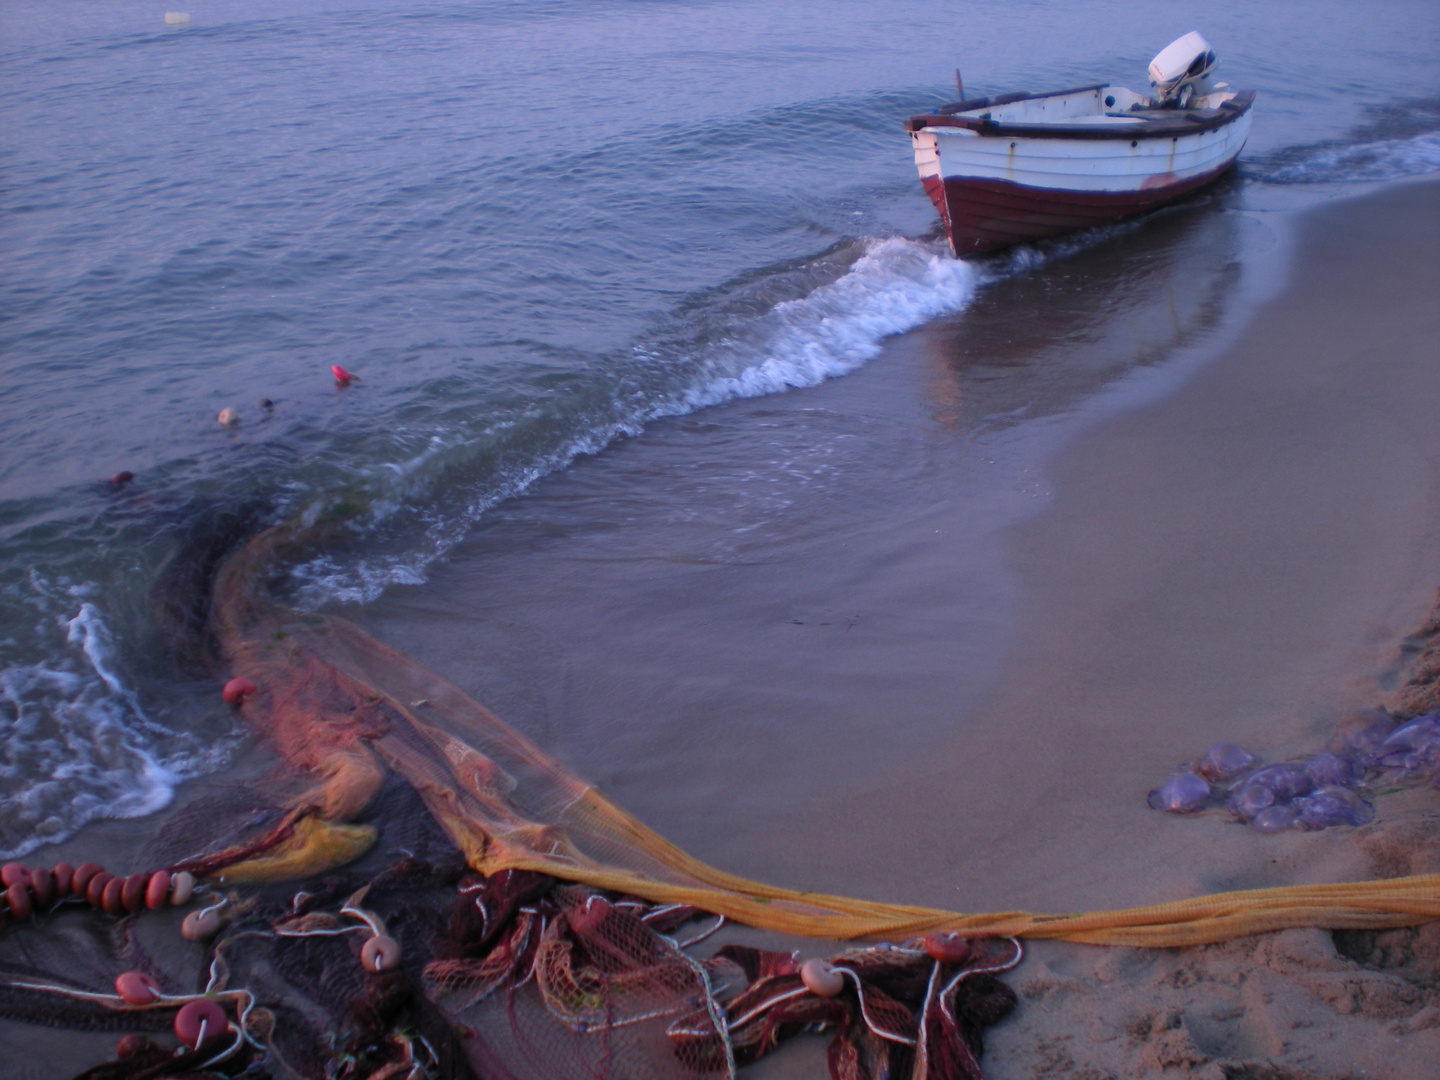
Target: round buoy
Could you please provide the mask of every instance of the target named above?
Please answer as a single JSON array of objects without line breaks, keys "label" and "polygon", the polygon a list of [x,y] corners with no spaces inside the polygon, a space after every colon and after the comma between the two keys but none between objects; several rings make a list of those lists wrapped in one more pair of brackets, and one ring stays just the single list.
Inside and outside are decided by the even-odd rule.
[{"label": "round buoy", "polygon": [[30,871],[23,864],[16,862],[9,862],[0,867],[0,885],[7,887],[17,883],[28,884],[30,880]]},{"label": "round buoy", "polygon": [[134,1056],[151,1046],[151,1041],[147,1036],[134,1033],[123,1035],[118,1041],[116,1048],[116,1057],[123,1060]]},{"label": "round buoy", "polygon": [[63,899],[71,895],[75,870],[68,862],[60,862],[51,871],[53,877],[56,896]]},{"label": "round buoy", "polygon": [[170,881],[171,891],[171,905],[176,906],[182,906],[189,902],[194,888],[195,880],[192,874],[187,871],[180,871],[172,876]]},{"label": "round buoy", "polygon": [[181,1042],[190,1049],[198,1049],[204,1044],[228,1031],[228,1019],[222,1007],[214,1001],[207,999],[195,999],[180,1008],[175,1017],[174,1030]]},{"label": "round buoy", "polygon": [[587,897],[585,903],[565,911],[565,919],[577,935],[586,936],[594,932],[602,922],[608,918],[614,908],[604,896],[592,895]]},{"label": "round buoy", "polygon": [[171,877],[167,871],[157,871],[149,876],[144,896],[144,903],[147,908],[153,910],[163,906],[169,894]]},{"label": "round buoy", "polygon": [[85,892],[85,898],[92,908],[101,909],[104,892],[110,882],[115,877],[102,869],[91,877]]},{"label": "round buoy", "polygon": [[245,698],[254,694],[258,691],[257,685],[250,680],[240,677],[236,677],[227,682],[222,691],[222,697],[228,704],[235,705],[241,704]]},{"label": "round buoy", "polygon": [[124,915],[126,911],[122,898],[123,891],[127,880],[117,877],[112,877],[105,885],[101,898],[101,905],[107,914],[117,917]]},{"label": "round buoy", "polygon": [[240,417],[237,411],[229,406],[220,411],[217,417],[218,422],[223,426],[230,427],[240,424]]},{"label": "round buoy", "polygon": [[159,983],[152,977],[142,972],[132,970],[121,973],[115,980],[115,990],[117,995],[129,1004],[138,1006],[151,1004],[159,1000],[162,995]]},{"label": "round buoy", "polygon": [[342,385],[348,384],[355,376],[346,370],[341,364],[334,364],[331,368],[332,374],[338,383]]},{"label": "round buoy", "polygon": [[838,996],[843,990],[845,981],[843,974],[823,960],[813,959],[805,961],[801,966],[800,975],[803,983],[813,993],[820,997],[831,998]]},{"label": "round buoy", "polygon": [[113,475],[108,479],[108,483],[117,487],[121,487],[134,479],[134,474],[129,471],[122,471]]},{"label": "round buoy", "polygon": [[17,882],[8,886],[5,891],[5,895],[8,902],[10,917],[19,922],[27,921],[33,916],[34,907],[28,884]]},{"label": "round buoy", "polygon": [[399,964],[402,949],[394,939],[383,935],[374,935],[367,939],[361,950],[361,965],[368,971],[376,973],[392,969]]},{"label": "round buoy", "polygon": [[150,876],[142,872],[138,872],[131,875],[124,880],[120,894],[121,904],[126,912],[135,913],[145,908],[145,895]]},{"label": "round buoy", "polygon": [[35,905],[39,908],[48,908],[54,903],[56,896],[55,881],[50,871],[38,866],[30,871],[30,886],[34,899]]},{"label": "round buoy", "polygon": [[954,932],[943,933],[937,932],[929,935],[924,939],[924,950],[933,959],[942,963],[958,964],[963,962],[969,958],[971,950],[969,941]]},{"label": "round buoy", "polygon": [[218,910],[211,908],[191,912],[182,920],[181,933],[187,940],[196,941],[208,940],[220,930],[224,921]]},{"label": "round buoy", "polygon": [[80,898],[88,900],[88,888],[93,878],[104,870],[98,863],[88,862],[82,864],[74,870],[71,879],[71,893]]}]

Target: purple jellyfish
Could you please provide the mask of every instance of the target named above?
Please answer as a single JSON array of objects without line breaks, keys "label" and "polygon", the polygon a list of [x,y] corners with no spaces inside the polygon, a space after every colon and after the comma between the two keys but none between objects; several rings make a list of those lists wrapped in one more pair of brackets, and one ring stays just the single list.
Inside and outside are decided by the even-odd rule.
[{"label": "purple jellyfish", "polygon": [[1187,772],[1174,775],[1160,787],[1150,792],[1147,798],[1148,805],[1153,809],[1174,813],[1192,813],[1202,808],[1211,795],[1210,785],[1203,778]]},{"label": "purple jellyfish", "polygon": [[1271,789],[1277,803],[1283,803],[1297,796],[1308,793],[1314,787],[1313,782],[1303,766],[1291,763],[1265,766],[1246,777],[1241,782],[1245,786],[1258,785]]},{"label": "purple jellyfish", "polygon": [[1298,812],[1300,822],[1309,829],[1321,829],[1334,826],[1357,826],[1367,824],[1374,818],[1374,811],[1372,806],[1349,788],[1338,786],[1326,786],[1310,795],[1296,800],[1292,805]]},{"label": "purple jellyfish", "polygon": [[1195,766],[1195,772],[1203,778],[1213,781],[1222,781],[1230,779],[1256,763],[1256,757],[1234,743],[1221,742],[1214,745]]},{"label": "purple jellyfish", "polygon": [[1312,757],[1305,767],[1307,773],[1314,785],[1318,787],[1337,786],[1348,786],[1355,781],[1355,765],[1349,758],[1328,752],[1322,752]]},{"label": "purple jellyfish", "polygon": [[1291,806],[1285,805],[1274,805],[1261,810],[1251,821],[1251,826],[1261,833],[1274,833],[1284,831],[1294,827],[1297,822],[1297,814]]},{"label": "purple jellyfish", "polygon": [[1276,801],[1274,791],[1265,785],[1243,782],[1232,789],[1229,806],[1236,815],[1248,821],[1252,820],[1262,811],[1274,805]]}]

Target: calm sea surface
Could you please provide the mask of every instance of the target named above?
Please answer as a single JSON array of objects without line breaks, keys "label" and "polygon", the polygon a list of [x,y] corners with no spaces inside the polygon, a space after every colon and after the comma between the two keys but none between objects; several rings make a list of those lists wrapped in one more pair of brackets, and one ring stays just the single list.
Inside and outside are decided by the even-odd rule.
[{"label": "calm sea surface", "polygon": [[[171,661],[147,614],[147,592],[189,525],[216,507],[255,499],[272,518],[344,503],[358,510],[351,540],[298,569],[294,594],[303,605],[368,605],[392,586],[417,583],[497,503],[657,419],[842,377],[877,356],[883,338],[988,302],[986,292],[1075,252],[1074,244],[968,265],[944,255],[899,122],[952,98],[956,64],[972,93],[1046,89],[1110,78],[1144,91],[1147,61],[1175,36],[1199,28],[1218,49],[1224,79],[1260,91],[1251,141],[1225,200],[1300,203],[1355,183],[1440,172],[1440,9],[1430,0],[1176,4],[1005,2],[557,0],[414,4],[205,0],[183,25],[167,25],[163,5],[121,0],[0,0],[0,857],[21,854],[98,816],[138,816],[163,806],[181,779],[221,767],[244,738],[213,693]],[[1056,387],[1023,372],[1007,381],[996,405],[1018,416]],[[1022,287],[1008,294],[1009,321],[1061,317]],[[328,372],[338,362],[361,377],[340,390]],[[1104,258],[1104,237],[1080,242],[1091,262]],[[215,423],[227,405],[242,415],[234,430]],[[122,491],[104,482],[122,469],[136,476]]]}]

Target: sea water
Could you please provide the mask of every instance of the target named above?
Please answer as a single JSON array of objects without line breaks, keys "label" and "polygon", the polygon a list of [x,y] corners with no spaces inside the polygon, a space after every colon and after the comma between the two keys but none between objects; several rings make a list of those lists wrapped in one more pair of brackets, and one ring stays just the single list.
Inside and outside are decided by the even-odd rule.
[{"label": "sea water", "polygon": [[[867,443],[840,423],[769,435],[777,449],[757,468],[752,448],[765,416],[719,405],[806,389],[863,370],[890,336],[969,313],[957,348],[984,377],[952,416],[940,385],[927,422],[959,431],[959,456],[991,461],[1049,437],[1042,417],[1073,409],[1185,338],[1119,339],[1147,319],[1208,326],[1231,299],[1230,270],[1251,256],[1236,214],[1440,170],[1440,9],[1425,0],[1365,4],[1222,1],[1206,7],[1117,3],[680,0],[389,4],[359,0],[195,3],[184,21],[136,0],[0,0],[0,856],[19,856],[100,816],[141,816],[164,806],[183,779],[220,768],[247,737],[204,680],[176,663],[149,617],[149,591],[193,523],[220,507],[249,505],[271,520],[344,505],[351,533],[295,570],[294,601],[360,616],[398,589],[426,582],[460,542],[508,506],[510,551],[528,550],[526,492],[612,446],[688,416],[715,427],[668,427],[647,468],[729,479],[749,500],[726,508],[724,558],[742,559],[820,526],[790,508],[826,476],[862,476],[877,499],[908,467],[900,422]],[[966,263],[945,253],[900,121],[953,99],[957,65],[972,96],[1113,80],[1143,91],[1149,58],[1191,28],[1208,35],[1231,84],[1260,91],[1241,167],[1163,257],[1195,271],[1188,316],[1150,297],[1106,329],[1070,335],[1090,364],[1009,364],[1046,346],[1028,330],[1122,303],[1126,285],[1154,274],[1156,252],[1116,245],[1115,231]],[[595,522],[617,502],[615,479],[577,512]],[[677,521],[708,512],[700,479],[690,500],[665,505]],[[996,490],[979,481],[963,490],[977,513]],[[328,373],[335,363],[360,375],[344,389]],[[969,663],[988,662],[980,623]],[[844,626],[846,612],[816,610],[815,621]],[[234,429],[215,422],[225,406],[241,414]],[[1125,229],[1174,230],[1163,218]],[[641,496],[626,512],[661,513]]]}]

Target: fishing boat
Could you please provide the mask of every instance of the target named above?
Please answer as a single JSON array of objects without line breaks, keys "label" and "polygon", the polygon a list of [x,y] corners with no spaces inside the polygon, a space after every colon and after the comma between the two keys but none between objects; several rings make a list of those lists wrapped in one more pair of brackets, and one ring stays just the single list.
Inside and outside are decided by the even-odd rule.
[{"label": "fishing boat", "polygon": [[1232,166],[1248,138],[1254,91],[1235,91],[1211,78],[1216,65],[1216,53],[1198,32],[1191,32],[1167,46],[1149,65],[1151,95],[1103,83],[1044,93],[1016,93],[967,100],[957,71],[961,100],[907,120],[921,181],[937,209],[955,255],[962,256],[1092,227],[1153,209],[1215,181]]}]

